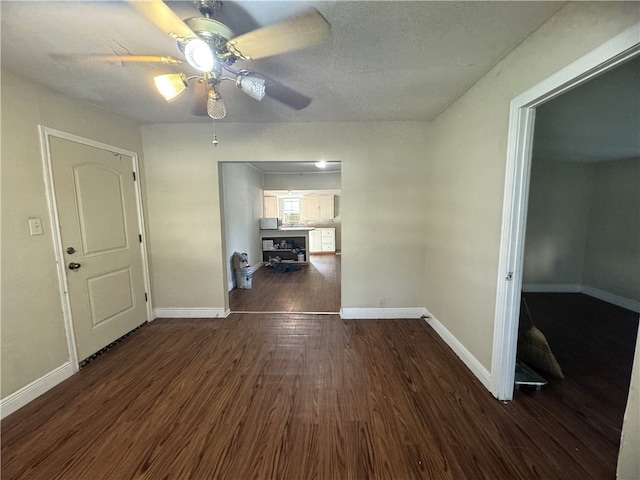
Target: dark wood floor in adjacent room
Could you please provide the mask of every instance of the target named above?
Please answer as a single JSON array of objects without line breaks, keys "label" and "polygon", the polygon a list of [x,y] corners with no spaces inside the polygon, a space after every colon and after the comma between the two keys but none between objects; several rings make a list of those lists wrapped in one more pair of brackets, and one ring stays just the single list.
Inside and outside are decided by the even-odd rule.
[{"label": "dark wood floor in adjacent room", "polygon": [[257,269],[253,274],[252,289],[235,289],[229,292],[229,304],[231,312],[339,312],[341,304],[341,256],[333,254],[311,254],[309,264],[301,266],[299,271],[283,273],[277,273],[272,268],[264,267]]},{"label": "dark wood floor in adjacent room", "polygon": [[[525,293],[534,323],[544,334],[566,377],[564,381],[542,373],[549,383],[540,392],[534,392],[525,389],[515,395],[515,400],[532,405],[532,413],[554,419],[562,419],[564,413],[583,416],[584,421],[571,429],[564,427],[560,440],[566,436],[581,435],[592,445],[593,455],[600,457],[600,461],[616,464],[624,416],[631,378],[636,339],[638,334],[639,314],[583,294],[561,293]],[[615,478],[613,473],[601,478]]]},{"label": "dark wood floor in adjacent room", "polygon": [[329,479],[546,479],[615,479],[616,443],[600,431],[600,422],[590,423],[593,406],[569,395],[568,410],[559,410],[546,401],[548,390],[519,392],[515,402],[504,404],[495,400],[423,320],[342,320],[338,315],[259,314],[233,314],[225,319],[165,319],[143,326],[69,379],[2,421],[2,479],[11,479]]}]

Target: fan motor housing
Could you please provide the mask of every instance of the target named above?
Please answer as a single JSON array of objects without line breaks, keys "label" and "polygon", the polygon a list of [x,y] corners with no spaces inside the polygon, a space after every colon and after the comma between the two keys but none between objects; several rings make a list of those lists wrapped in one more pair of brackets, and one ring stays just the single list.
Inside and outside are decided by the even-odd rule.
[{"label": "fan motor housing", "polygon": [[198,17],[193,17],[184,20],[186,25],[203,40],[217,49],[222,51],[226,49],[226,42],[235,36],[234,32],[228,27],[222,23],[210,18]]},{"label": "fan motor housing", "polygon": [[[234,32],[228,27],[222,23],[210,18],[196,17],[184,19],[184,23],[202,40],[206,42],[221,62],[227,65],[231,65],[236,61],[236,57],[228,53],[227,41],[235,36]],[[179,40],[177,43],[180,51],[184,54],[186,43]]]}]

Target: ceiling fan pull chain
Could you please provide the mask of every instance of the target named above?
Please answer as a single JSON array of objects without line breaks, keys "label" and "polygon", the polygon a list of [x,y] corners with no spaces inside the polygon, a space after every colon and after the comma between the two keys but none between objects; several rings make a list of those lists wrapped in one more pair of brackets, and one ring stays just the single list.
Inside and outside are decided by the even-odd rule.
[{"label": "ceiling fan pull chain", "polygon": [[218,144],[218,143],[216,131],[216,123],[214,118],[213,120],[213,130],[214,134],[213,135],[213,139],[212,143],[216,148]]}]

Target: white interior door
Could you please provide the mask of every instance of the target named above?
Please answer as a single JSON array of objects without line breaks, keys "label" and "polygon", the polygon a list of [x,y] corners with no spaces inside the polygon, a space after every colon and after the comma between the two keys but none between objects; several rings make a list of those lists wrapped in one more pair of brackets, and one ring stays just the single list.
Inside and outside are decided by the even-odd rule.
[{"label": "white interior door", "polygon": [[51,167],[65,265],[69,302],[78,360],[86,358],[147,320],[145,284],[132,157],[50,135],[49,139]]}]

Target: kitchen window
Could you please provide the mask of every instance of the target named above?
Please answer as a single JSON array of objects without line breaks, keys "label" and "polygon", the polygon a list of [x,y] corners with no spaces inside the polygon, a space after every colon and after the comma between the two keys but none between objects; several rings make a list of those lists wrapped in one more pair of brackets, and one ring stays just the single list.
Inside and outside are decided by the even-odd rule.
[{"label": "kitchen window", "polygon": [[300,221],[300,198],[283,198],[283,203],[284,223],[295,223]]}]

